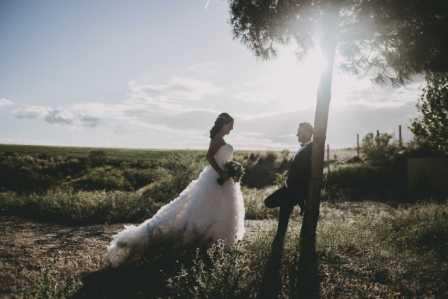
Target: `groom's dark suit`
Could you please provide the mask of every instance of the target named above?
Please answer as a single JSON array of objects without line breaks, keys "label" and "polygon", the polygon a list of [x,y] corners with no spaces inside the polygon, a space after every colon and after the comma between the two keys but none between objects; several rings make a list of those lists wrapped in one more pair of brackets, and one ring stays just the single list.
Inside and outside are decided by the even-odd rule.
[{"label": "groom's dark suit", "polygon": [[298,203],[301,208],[301,215],[303,211],[305,201],[308,195],[308,188],[311,170],[311,154],[312,144],[308,143],[298,151],[289,167],[286,184],[265,199],[265,205],[270,208],[276,207],[280,207],[277,232],[272,244],[272,251],[265,269],[262,287],[259,293],[259,298],[271,298],[276,297],[281,287],[281,278],[280,271],[284,240],[287,230],[290,216],[293,210],[294,206]]},{"label": "groom's dark suit", "polygon": [[299,204],[301,211],[301,215],[303,212],[305,200],[308,194],[308,190],[311,168],[311,157],[312,141],[302,147],[295,156],[288,171],[286,185],[277,190],[265,199],[265,206],[269,208],[286,206],[292,208],[295,204]]}]

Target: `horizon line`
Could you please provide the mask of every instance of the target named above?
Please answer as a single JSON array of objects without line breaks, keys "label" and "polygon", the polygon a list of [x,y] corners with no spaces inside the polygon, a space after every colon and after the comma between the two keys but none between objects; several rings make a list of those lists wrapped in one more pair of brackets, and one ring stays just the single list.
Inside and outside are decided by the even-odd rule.
[{"label": "horizon line", "polygon": [[[139,150],[158,151],[156,150],[163,151],[182,151],[182,150],[186,151],[190,150],[191,151],[195,150],[200,151],[206,151],[207,149],[206,147],[196,148],[193,147],[189,148],[175,148],[155,147],[151,148],[145,147],[117,147],[97,146],[75,145],[68,145],[34,144],[30,144],[8,143],[1,143],[0,141],[0,146],[30,146],[53,147],[57,147],[61,148],[65,147],[72,148],[82,148],[89,149],[87,148],[102,149],[130,150]],[[250,150],[259,151],[272,151],[295,150],[296,147],[291,146],[289,147],[285,147],[281,148],[277,147],[267,148],[243,148],[237,149],[234,151],[252,151]],[[336,150],[349,149],[353,149],[357,147],[345,146],[347,147],[335,147],[329,149]]]}]

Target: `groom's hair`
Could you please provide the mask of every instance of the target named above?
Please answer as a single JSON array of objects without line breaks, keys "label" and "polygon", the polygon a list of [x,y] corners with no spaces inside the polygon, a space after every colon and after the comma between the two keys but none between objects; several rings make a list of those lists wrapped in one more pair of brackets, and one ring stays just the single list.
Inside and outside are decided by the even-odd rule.
[{"label": "groom's hair", "polygon": [[306,130],[311,133],[312,136],[314,134],[314,130],[312,125],[310,123],[306,122],[303,122],[299,124],[299,128],[302,128]]}]

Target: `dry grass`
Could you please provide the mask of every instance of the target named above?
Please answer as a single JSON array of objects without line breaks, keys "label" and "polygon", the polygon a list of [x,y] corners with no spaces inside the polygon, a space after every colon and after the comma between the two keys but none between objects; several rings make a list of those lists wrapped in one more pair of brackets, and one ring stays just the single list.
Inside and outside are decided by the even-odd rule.
[{"label": "dry grass", "polygon": [[[102,270],[102,255],[113,233],[121,229],[123,224],[82,226],[76,227],[28,221],[15,217],[2,216],[0,228],[0,262],[2,270],[0,274],[0,296],[18,298],[71,298],[75,293],[78,298],[96,297],[115,298],[193,297],[216,298],[217,290],[226,290],[223,294],[230,298],[254,298],[260,287],[266,261],[270,253],[270,244],[274,236],[276,220],[257,221],[251,220],[246,222],[248,233],[244,241],[233,250],[227,251],[215,245],[209,252],[198,254],[168,250],[149,256],[146,261],[116,271]],[[323,202],[321,208],[321,218],[318,228],[318,251],[320,259],[321,292],[323,298],[371,298],[448,296],[448,259],[444,251],[448,243],[447,203],[420,204],[395,208],[376,202],[355,203],[351,202],[335,203]],[[287,298],[294,286],[297,240],[301,219],[294,215],[289,230],[282,262],[281,275],[282,284],[280,297]],[[431,245],[440,244],[440,249]]]}]

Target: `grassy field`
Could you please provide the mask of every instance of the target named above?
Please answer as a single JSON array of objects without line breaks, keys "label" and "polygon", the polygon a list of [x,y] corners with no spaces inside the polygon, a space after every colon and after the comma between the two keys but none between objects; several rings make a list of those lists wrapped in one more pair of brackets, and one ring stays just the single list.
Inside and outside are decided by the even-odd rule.
[{"label": "grassy field", "polygon": [[[147,254],[144,260],[115,270],[104,268],[102,256],[112,235],[122,228],[122,224],[83,226],[72,226],[35,222],[4,215],[0,220],[0,261],[3,269],[0,274],[0,296],[16,298],[255,298],[260,291],[268,260],[272,258],[271,245],[274,235],[276,222],[272,220],[246,220],[246,235],[242,242],[232,250],[226,250],[218,243],[211,247],[200,251],[168,245],[163,249]],[[423,203],[395,208],[375,202],[324,202],[321,207],[321,217],[318,227],[317,249],[320,261],[321,298],[445,298],[448,294],[448,222],[448,203]],[[298,234],[302,219],[295,215],[289,229],[281,262],[277,270],[281,282],[279,298],[292,298],[296,285],[296,270]]]},{"label": "grassy field", "polygon": [[[0,144],[0,153],[7,152],[22,154],[47,154],[53,156],[60,156],[65,157],[69,156],[80,157],[87,157],[90,151],[100,150],[105,152],[108,157],[127,160],[150,160],[159,159],[167,155],[167,153],[187,153],[204,154],[206,150],[195,150],[187,149],[183,150],[163,149],[141,149],[119,148],[106,148],[84,147],[60,146],[30,145]],[[341,149],[330,149],[330,159],[334,159],[336,154],[336,159],[341,160],[346,160],[356,155],[356,149],[352,148],[343,148]],[[266,152],[262,150],[255,150],[251,151],[247,150],[240,150],[236,149],[236,153],[242,154]]]},{"label": "grassy field", "polygon": [[65,157],[69,156],[78,157],[87,157],[90,151],[100,150],[105,152],[108,157],[125,160],[143,160],[141,161],[159,159],[163,157],[168,153],[201,153],[204,151],[198,150],[169,150],[147,149],[112,148],[79,147],[34,145],[24,145],[0,144],[0,152],[8,152],[22,154],[45,154],[53,156],[58,156]]},{"label": "grassy field", "polygon": [[[8,192],[0,193],[0,215],[14,215],[47,222],[74,225],[86,225],[108,223],[117,223],[131,221],[141,221],[153,215],[170,197],[160,201],[156,201],[151,197],[142,196],[134,192],[110,191],[112,192],[96,191],[89,192],[85,191],[77,192],[57,191],[43,194],[23,195]],[[277,217],[274,209],[266,209],[263,203],[263,199],[275,189],[273,187],[262,189],[255,189],[243,188],[243,194],[245,202],[246,212],[246,219],[268,219]]]},{"label": "grassy field", "polygon": [[[0,298],[256,298],[268,273],[266,269],[272,260],[271,244],[275,233],[277,210],[264,208],[263,200],[283,179],[291,153],[286,151],[270,152],[237,151],[234,158],[244,165],[246,172],[241,183],[246,209],[246,236],[234,249],[226,250],[218,243],[208,248],[180,248],[170,243],[155,252],[148,252],[143,261],[115,270],[104,268],[102,257],[112,235],[121,229],[124,223],[138,223],[148,218],[186,187],[206,164],[204,151],[191,151],[111,149],[8,145],[0,145],[0,287]],[[348,201],[338,188],[349,188],[352,194],[387,189],[396,173],[387,168],[380,168],[361,163],[343,163],[355,155],[353,148],[332,151],[329,158],[336,159],[332,189],[326,186],[321,206],[317,245],[320,262],[321,293],[323,298],[448,298],[448,201],[407,202],[398,197],[383,201],[370,201],[360,197]],[[280,298],[292,298],[297,287],[297,246],[301,219],[296,208],[293,213],[282,259],[277,268]]]}]

